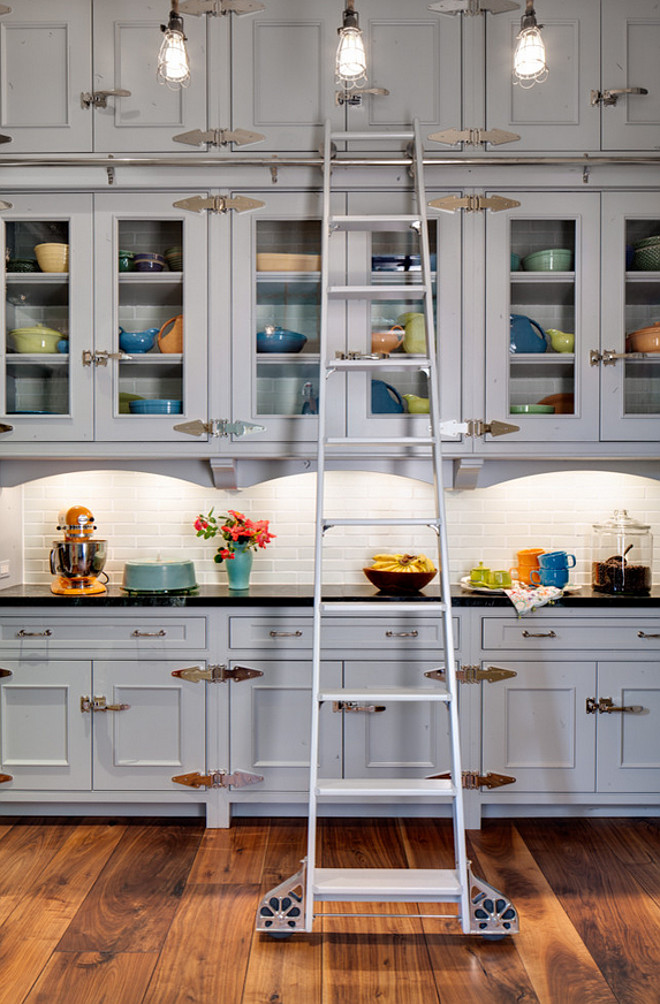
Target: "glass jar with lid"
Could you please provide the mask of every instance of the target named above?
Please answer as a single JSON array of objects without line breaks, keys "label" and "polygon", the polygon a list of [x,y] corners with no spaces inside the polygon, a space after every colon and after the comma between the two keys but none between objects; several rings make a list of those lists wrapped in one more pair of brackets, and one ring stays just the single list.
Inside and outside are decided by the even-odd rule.
[{"label": "glass jar with lid", "polygon": [[653,541],[649,525],[641,523],[629,516],[626,510],[616,510],[609,520],[592,526],[592,586],[595,591],[612,594],[644,594],[650,591],[652,579]]}]

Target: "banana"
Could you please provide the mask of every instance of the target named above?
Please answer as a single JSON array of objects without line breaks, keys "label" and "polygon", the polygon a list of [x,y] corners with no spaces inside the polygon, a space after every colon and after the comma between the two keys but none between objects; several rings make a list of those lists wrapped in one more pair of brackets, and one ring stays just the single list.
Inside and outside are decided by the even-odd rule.
[{"label": "banana", "polygon": [[436,569],[433,563],[426,555],[402,554],[377,554],[372,557],[373,563],[371,567],[378,570],[404,572],[435,572]]}]

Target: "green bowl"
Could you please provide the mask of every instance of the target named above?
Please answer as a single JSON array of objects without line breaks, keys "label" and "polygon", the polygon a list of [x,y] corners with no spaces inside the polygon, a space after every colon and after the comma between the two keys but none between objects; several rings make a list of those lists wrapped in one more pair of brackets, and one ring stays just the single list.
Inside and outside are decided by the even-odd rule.
[{"label": "green bowl", "polygon": [[35,259],[14,258],[7,261],[7,272],[16,273],[33,273],[39,271],[39,267]]},{"label": "green bowl", "polygon": [[660,243],[655,245],[649,245],[635,250],[633,260],[633,270],[656,271],[660,270]]},{"label": "green bowl", "polygon": [[523,258],[522,264],[525,271],[570,271],[573,266],[573,252],[569,249],[549,249],[531,253]]},{"label": "green bowl", "polygon": [[526,404],[524,405],[511,405],[509,411],[510,414],[554,414],[555,411],[555,407],[551,405],[531,404]]},{"label": "green bowl", "polygon": [[126,272],[131,270],[133,266],[134,253],[129,251],[119,250],[118,255],[118,268],[120,272]]}]

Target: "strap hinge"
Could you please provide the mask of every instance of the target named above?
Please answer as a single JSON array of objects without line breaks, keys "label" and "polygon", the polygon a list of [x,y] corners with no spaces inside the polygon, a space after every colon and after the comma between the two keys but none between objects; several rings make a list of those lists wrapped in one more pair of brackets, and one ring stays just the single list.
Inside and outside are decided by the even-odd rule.
[{"label": "strap hinge", "polygon": [[450,15],[463,14],[469,16],[475,16],[488,12],[496,14],[520,8],[520,4],[514,0],[435,0],[437,1],[428,5],[428,9],[436,13]]},{"label": "strap hinge", "polygon": [[194,436],[199,436],[207,434],[214,438],[225,437],[232,435],[236,436],[265,431],[265,427],[260,425],[252,424],[239,420],[232,422],[227,419],[206,421],[195,420],[173,426],[175,431]]},{"label": "strap hinge", "polygon": [[229,668],[224,664],[208,665],[205,669],[200,666],[194,666],[172,671],[171,676],[195,683],[202,681],[207,681],[213,683],[225,683],[230,680],[237,682],[264,676],[262,671],[240,666]]},{"label": "strap hinge", "polygon": [[467,146],[479,146],[488,144],[499,145],[519,140],[521,135],[499,129],[486,130],[478,128],[470,128],[459,130],[454,127],[428,135],[429,140],[452,146],[462,143]]},{"label": "strap hinge", "polygon": [[[462,772],[462,788],[469,790],[475,790],[484,787],[491,789],[514,783],[517,778],[488,771],[484,776],[476,771],[466,770]],[[429,777],[428,779],[451,779],[451,772],[444,772]]]},{"label": "strap hinge", "polygon": [[205,210],[215,213],[223,213],[233,210],[240,213],[261,208],[266,204],[262,201],[240,195],[233,197],[217,195],[208,197],[200,196],[193,196],[173,203],[173,207],[200,213]]},{"label": "strap hinge", "polygon": [[172,777],[173,782],[194,788],[204,787],[209,788],[238,788],[264,781],[264,776],[253,773],[237,770],[230,774],[224,769],[219,769],[203,775],[198,771]]},{"label": "strap hinge", "polygon": [[[478,665],[462,665],[456,672],[456,682],[467,684],[474,684],[484,682],[492,683],[518,676],[515,671],[493,666],[482,667]],[[446,681],[446,672],[443,667],[423,673],[427,678],[442,681]]]},{"label": "strap hinge", "polygon": [[206,130],[195,129],[172,137],[175,142],[198,146],[205,144],[216,147],[225,146],[231,143],[241,146],[260,142],[266,138],[264,134],[241,129],[226,129],[217,128]]},{"label": "strap hinge", "polygon": [[448,196],[430,201],[427,205],[431,208],[446,212],[455,212],[462,208],[467,212],[475,212],[488,210],[496,212],[520,206],[521,202],[498,195],[487,196],[471,194],[463,197],[456,195]]},{"label": "strap hinge", "polygon": [[8,774],[0,773],[0,783],[4,783],[13,780],[13,776],[12,776]]},{"label": "strap hinge", "polygon": [[496,420],[488,422],[479,419],[477,420],[468,420],[467,425],[467,435],[476,438],[482,437],[489,434],[495,437],[520,431],[520,427],[512,424]]},{"label": "strap hinge", "polygon": [[257,0],[180,0],[179,7],[180,14],[197,16],[208,13],[212,16],[222,16],[232,13],[239,15],[251,14],[266,9],[265,5]]}]

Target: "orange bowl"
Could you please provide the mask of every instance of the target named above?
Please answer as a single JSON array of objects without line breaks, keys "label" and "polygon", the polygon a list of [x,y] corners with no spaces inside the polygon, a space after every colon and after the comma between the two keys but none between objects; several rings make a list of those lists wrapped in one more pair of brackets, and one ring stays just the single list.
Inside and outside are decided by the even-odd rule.
[{"label": "orange bowl", "polygon": [[628,335],[627,342],[632,352],[660,352],[660,323],[656,323],[648,327],[640,329]]},{"label": "orange bowl", "polygon": [[437,574],[437,570],[430,572],[404,572],[388,571],[367,567],[362,569],[365,575],[374,586],[381,591],[391,593],[411,593],[418,592],[431,582]]}]

